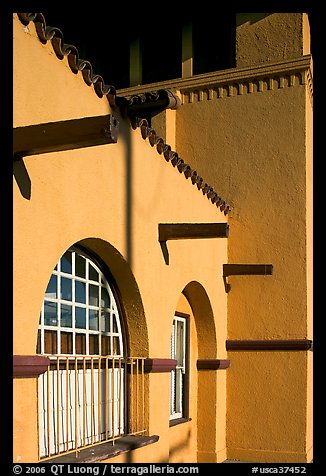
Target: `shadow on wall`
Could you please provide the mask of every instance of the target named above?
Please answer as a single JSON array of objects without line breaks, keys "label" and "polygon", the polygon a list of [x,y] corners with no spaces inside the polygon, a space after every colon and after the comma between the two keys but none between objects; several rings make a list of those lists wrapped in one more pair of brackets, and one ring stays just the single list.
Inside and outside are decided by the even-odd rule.
[{"label": "shadow on wall", "polygon": [[23,159],[18,160],[14,161],[13,166],[13,174],[22,196],[26,199],[29,200],[31,199],[31,181],[28,172],[24,163]]},{"label": "shadow on wall", "polygon": [[245,23],[248,23],[252,24],[257,22],[261,20],[270,15],[272,14],[270,13],[238,13],[237,16],[236,26],[239,26]]},{"label": "shadow on wall", "polygon": [[[169,452],[169,458],[167,459],[163,459],[159,461],[154,461],[153,459],[152,463],[156,463],[161,464],[170,462],[171,457],[176,457],[178,453],[189,447],[189,445],[191,437],[191,430],[189,429],[186,436],[185,437],[182,441],[175,445],[170,447]],[[133,452],[133,450],[135,450],[140,447],[135,443],[129,442],[128,442],[127,446],[128,446],[127,452],[125,454],[124,463],[122,464],[129,464],[134,463]]]},{"label": "shadow on wall", "polygon": [[[130,126],[127,120],[122,123],[128,126],[120,130],[120,134],[123,133],[123,137],[125,142],[126,152],[125,162],[126,170],[126,182],[125,186],[126,202],[125,200],[126,206],[125,212],[126,216],[126,259],[130,267],[132,267],[132,226],[132,205],[133,201],[132,184],[132,164],[131,141],[131,135]],[[120,119],[120,124],[123,122]]]},{"label": "shadow on wall", "polygon": [[[126,199],[125,215],[126,219],[125,241],[126,247],[126,259],[130,266],[132,266],[132,202],[133,198],[132,189],[132,160],[130,127],[129,122],[122,120],[119,116],[119,120],[121,127],[121,134],[125,143],[126,151],[125,159],[126,175],[125,191]],[[31,180],[22,157],[18,160],[15,160],[13,164],[13,174],[18,187],[23,198],[30,200],[31,198]]]},{"label": "shadow on wall", "polygon": [[178,453],[189,447],[191,436],[191,431],[189,428],[186,437],[179,443],[175,445],[170,447],[169,454],[169,460],[170,460],[172,456],[173,458],[177,456]]}]

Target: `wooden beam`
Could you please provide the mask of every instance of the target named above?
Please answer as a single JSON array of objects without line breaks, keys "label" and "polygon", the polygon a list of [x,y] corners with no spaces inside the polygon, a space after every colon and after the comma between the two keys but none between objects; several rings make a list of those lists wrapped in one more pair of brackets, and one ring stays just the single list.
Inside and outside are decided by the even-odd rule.
[{"label": "wooden beam", "polygon": [[273,264],[223,264],[223,277],[234,275],[271,275],[273,271]]},{"label": "wooden beam", "polygon": [[197,362],[197,370],[215,370],[226,369],[230,367],[230,360],[228,359],[198,359]]},{"label": "wooden beam", "polygon": [[108,144],[117,142],[119,125],[117,119],[111,114],[102,116],[90,117],[69,120],[32,125],[14,128],[13,133],[14,158],[19,159],[26,156],[58,151]]},{"label": "wooden beam", "polygon": [[175,224],[160,224],[158,229],[159,233],[159,242],[165,242],[169,240],[188,239],[222,238],[227,238],[229,235],[229,227],[228,223],[179,223]]},{"label": "wooden beam", "polygon": [[50,364],[50,360],[47,356],[35,355],[13,355],[13,378],[35,378],[42,374],[46,372],[47,369]]},{"label": "wooden beam", "polygon": [[306,339],[290,339],[286,340],[226,340],[226,349],[229,351],[305,351],[313,349],[313,345],[312,340]]},{"label": "wooden beam", "polygon": [[147,373],[155,373],[170,372],[171,370],[175,370],[177,364],[177,360],[173,359],[153,358],[146,358],[144,362],[144,371]]}]

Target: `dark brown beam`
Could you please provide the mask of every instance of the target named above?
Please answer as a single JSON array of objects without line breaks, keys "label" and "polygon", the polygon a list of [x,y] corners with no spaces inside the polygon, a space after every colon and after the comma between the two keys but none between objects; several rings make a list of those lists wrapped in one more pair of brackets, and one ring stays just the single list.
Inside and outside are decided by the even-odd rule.
[{"label": "dark brown beam", "polygon": [[165,242],[169,240],[188,239],[219,238],[227,238],[229,235],[229,227],[228,223],[175,223],[171,224],[170,223],[166,224],[159,224],[159,242]]},{"label": "dark brown beam", "polygon": [[271,275],[273,271],[273,264],[223,264],[223,277],[234,275]]},{"label": "dark brown beam", "polygon": [[304,339],[290,339],[286,340],[226,340],[226,349],[229,351],[305,351],[313,349],[313,345],[312,340]]},{"label": "dark brown beam", "polygon": [[198,359],[197,362],[197,369],[200,370],[213,370],[226,369],[230,367],[230,360],[228,359]]},{"label": "dark brown beam", "polygon": [[173,359],[153,358],[146,358],[144,362],[144,371],[147,373],[155,373],[170,372],[171,370],[175,370],[177,364],[177,360]]},{"label": "dark brown beam", "polygon": [[112,114],[108,115],[76,119],[32,125],[13,128],[14,159],[19,159],[26,156],[58,151],[101,145],[105,144],[116,143],[118,139],[118,121]]},{"label": "dark brown beam", "polygon": [[13,378],[35,378],[42,374],[46,372],[50,364],[50,360],[48,357],[39,355],[13,355]]}]

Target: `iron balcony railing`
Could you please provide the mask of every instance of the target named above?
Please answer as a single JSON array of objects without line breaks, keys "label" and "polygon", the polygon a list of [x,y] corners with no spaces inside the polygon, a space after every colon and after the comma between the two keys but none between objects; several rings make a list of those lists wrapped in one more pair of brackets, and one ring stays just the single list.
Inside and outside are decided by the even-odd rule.
[{"label": "iron balcony railing", "polygon": [[114,443],[117,438],[127,435],[146,434],[145,421],[145,379],[144,366],[145,358],[126,358],[106,356],[59,356],[50,358],[50,365],[45,373],[38,378],[38,397],[39,461],[66,454],[73,453],[77,456],[79,451],[85,448],[107,442]]}]

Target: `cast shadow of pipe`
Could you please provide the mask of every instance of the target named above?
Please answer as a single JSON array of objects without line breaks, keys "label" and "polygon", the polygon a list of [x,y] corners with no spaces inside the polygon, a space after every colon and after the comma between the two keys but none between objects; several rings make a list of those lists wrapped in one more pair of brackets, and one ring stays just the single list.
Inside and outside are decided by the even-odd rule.
[{"label": "cast shadow of pipe", "polygon": [[[176,456],[180,451],[182,454],[182,451],[189,447],[191,436],[191,430],[189,429],[183,440],[177,444],[170,447],[169,453],[169,457],[166,459],[162,459],[159,461],[155,461],[155,458],[153,458],[153,463],[158,463],[160,464],[165,463],[169,463],[170,456]],[[129,464],[134,463],[133,451],[139,447],[135,444],[129,442],[125,444],[127,452],[125,454],[124,460],[124,464]]]},{"label": "cast shadow of pipe", "polygon": [[179,452],[180,453],[182,454],[183,450],[189,448],[191,436],[191,431],[189,428],[188,431],[183,440],[177,444],[176,445],[172,445],[169,450],[169,461],[161,460],[160,463],[167,463],[170,461],[171,457],[173,458],[177,456]]},{"label": "cast shadow of pipe", "polygon": [[167,246],[167,242],[165,241],[161,241],[159,242],[160,244],[164,260],[166,265],[169,265],[169,252]]},{"label": "cast shadow of pipe", "polygon": [[18,160],[14,161],[13,166],[13,174],[15,178],[17,184],[22,195],[25,199],[30,200],[31,198],[31,181],[24,163],[23,159]]}]

